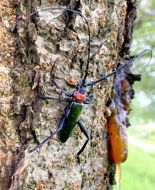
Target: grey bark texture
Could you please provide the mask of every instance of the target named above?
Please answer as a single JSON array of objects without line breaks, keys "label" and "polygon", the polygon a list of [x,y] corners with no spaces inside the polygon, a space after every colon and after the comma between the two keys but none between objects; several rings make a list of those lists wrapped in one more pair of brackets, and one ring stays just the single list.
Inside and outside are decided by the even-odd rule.
[{"label": "grey bark texture", "polygon": [[81,10],[82,14],[88,19],[91,33],[91,60],[87,80],[91,80],[96,79],[112,70],[124,56],[129,54],[129,49],[131,41],[132,27],[133,21],[135,17],[135,10],[134,1],[124,0],[63,0],[47,1],[25,0],[0,0],[1,17],[0,24],[0,45],[1,49],[0,56],[0,190],[94,190],[108,190],[112,189],[114,171],[108,157],[107,134],[106,124],[107,118],[111,113],[107,106],[108,99],[112,98],[113,93],[114,78],[110,77],[106,82],[102,82],[88,89],[93,96],[93,104],[85,107],[80,119],[83,124],[89,131],[90,140],[86,148],[80,157],[80,163],[77,163],[76,154],[84,143],[85,137],[77,126],[69,139],[66,143],[62,143],[55,137],[38,150],[31,153],[28,151],[34,147],[37,140],[41,141],[57,129],[58,124],[66,104],[58,101],[44,101],[37,98],[37,88],[41,94],[55,97],[59,97],[59,91],[51,83],[51,78],[54,78],[60,86],[73,93],[74,88],[71,88],[67,83],[69,77],[79,79],[83,76],[87,59],[87,44],[88,40],[87,29],[87,25],[80,16],[62,11],[47,11],[38,13],[38,16],[30,17],[30,13],[36,10],[42,2],[42,8],[49,7],[55,7],[59,5],[77,10]]}]

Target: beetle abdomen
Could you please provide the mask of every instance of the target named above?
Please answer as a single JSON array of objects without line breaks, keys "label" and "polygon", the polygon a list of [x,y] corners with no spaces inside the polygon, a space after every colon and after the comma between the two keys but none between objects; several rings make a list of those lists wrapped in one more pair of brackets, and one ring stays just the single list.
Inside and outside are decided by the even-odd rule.
[{"label": "beetle abdomen", "polygon": [[60,141],[64,143],[65,142],[67,141],[70,136],[72,131],[76,125],[76,124],[79,119],[79,117],[81,113],[83,108],[83,104],[75,102],[74,102],[71,104],[70,111],[67,118],[65,118],[64,122],[63,127],[60,131],[59,133]]}]

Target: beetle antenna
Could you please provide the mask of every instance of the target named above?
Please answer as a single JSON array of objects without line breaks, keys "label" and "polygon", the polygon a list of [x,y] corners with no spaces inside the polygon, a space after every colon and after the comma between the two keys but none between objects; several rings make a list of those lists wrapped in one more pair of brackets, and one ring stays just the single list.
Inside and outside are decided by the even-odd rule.
[{"label": "beetle antenna", "polygon": [[90,33],[90,29],[88,21],[84,15],[78,10],[74,10],[69,8],[64,8],[66,7],[58,6],[60,7],[55,7],[51,8],[53,7],[48,8],[44,8],[35,12],[33,12],[29,15],[32,16],[38,12],[46,11],[51,10],[62,10],[60,9],[71,12],[78,14],[84,19],[86,24],[87,24],[88,34],[88,40],[87,47],[88,45],[87,52],[87,61],[85,71],[84,78],[83,76],[82,83],[80,83],[84,86],[85,86],[85,82],[88,74],[88,70],[90,61],[90,38],[91,40]]},{"label": "beetle antenna", "polygon": [[135,61],[135,59],[139,58],[139,57],[148,52],[150,52],[151,54],[150,60],[149,61],[147,65],[149,64],[152,58],[152,53],[152,49],[144,49],[143,51],[139,53],[134,56],[133,56],[130,58],[126,58],[125,63],[125,64],[120,66],[116,69],[110,73],[106,75],[103,76],[97,80],[88,82],[87,84],[86,82],[86,86],[92,86],[97,83],[105,80],[109,77],[115,74],[119,71],[126,67],[127,66]]}]

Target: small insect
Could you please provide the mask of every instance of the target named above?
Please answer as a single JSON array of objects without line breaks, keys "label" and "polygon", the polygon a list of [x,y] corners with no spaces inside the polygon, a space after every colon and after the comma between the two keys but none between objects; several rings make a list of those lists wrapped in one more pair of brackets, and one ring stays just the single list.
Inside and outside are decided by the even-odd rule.
[{"label": "small insect", "polygon": [[[84,75],[84,77],[76,82],[76,84],[75,89],[73,93],[70,93],[66,91],[62,88],[53,80],[52,81],[53,85],[55,85],[61,92],[64,96],[64,99],[60,101],[68,102],[64,110],[64,112],[59,122],[57,130],[50,135],[36,146],[36,147],[29,151],[32,152],[39,148],[45,143],[51,139],[52,139],[54,135],[58,134],[59,137],[61,142],[65,143],[69,138],[75,126],[78,126],[83,134],[85,135],[86,139],[85,143],[83,145],[76,155],[79,156],[84,150],[89,140],[89,135],[87,130],[80,121],[80,116],[85,104],[86,105],[91,104],[92,100],[92,96],[91,96],[86,92],[86,88],[90,87],[100,82],[107,80],[110,76],[114,75],[119,71],[121,70],[131,63],[137,58],[149,50],[146,49],[131,58],[126,59],[124,64],[119,66],[120,67],[116,68],[111,72],[106,75],[102,75],[99,79],[90,81],[88,82],[85,80],[87,79],[90,60],[90,33],[89,24],[86,18],[82,15],[80,11],[74,10],[67,8],[62,7],[60,6],[61,7],[56,7],[44,9],[39,11],[53,10],[57,10],[61,9],[67,11],[77,14],[79,14],[85,21],[87,25],[88,29],[88,36],[87,61],[85,70]],[[59,99],[52,97],[38,94],[38,98],[39,98],[43,100],[59,100]],[[31,14],[31,16],[37,13],[35,12]]]}]

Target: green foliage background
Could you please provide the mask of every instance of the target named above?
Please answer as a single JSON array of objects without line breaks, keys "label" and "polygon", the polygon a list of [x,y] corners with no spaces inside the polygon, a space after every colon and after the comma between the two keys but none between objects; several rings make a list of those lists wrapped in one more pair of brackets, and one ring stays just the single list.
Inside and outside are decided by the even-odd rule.
[{"label": "green foliage background", "polygon": [[[150,58],[150,54],[149,53],[144,56],[140,58],[134,63],[133,70],[134,74],[142,74],[142,78],[141,82],[137,82],[134,86],[135,92],[135,98],[132,103],[132,110],[129,116],[130,118],[131,127],[127,130],[129,137],[129,149],[128,158],[126,162],[122,164],[122,171],[121,190],[143,190],[141,189],[150,190],[155,190],[155,170],[154,166],[155,160],[155,101],[155,56],[154,58],[155,50],[155,0],[142,0],[138,2],[138,13],[134,29],[133,40],[131,51],[131,54],[135,54],[146,48],[152,49],[152,53],[153,53],[151,61],[148,66],[147,64]],[[114,190],[117,188],[114,186]],[[148,147],[153,147],[152,149]]]},{"label": "green foliage background", "polygon": [[[138,14],[135,25],[134,29],[133,40],[131,51],[133,54],[138,52],[143,49],[148,48],[153,50],[153,54],[151,62],[147,66],[147,62],[148,64],[150,58],[150,54],[143,56],[137,61],[134,64],[134,72],[141,73],[142,75],[142,79],[140,83],[138,81],[135,85],[136,94],[135,99],[132,104],[132,109],[133,107],[134,112],[131,112],[131,119],[132,123],[137,124],[137,122],[139,123],[143,123],[154,122],[155,118],[154,116],[155,110],[155,81],[154,83],[155,77],[155,60],[154,56],[155,42],[155,30],[154,32],[155,26],[155,1],[153,0],[143,0],[139,2],[138,9]],[[150,11],[154,12],[154,16],[150,15],[146,12]]]}]

